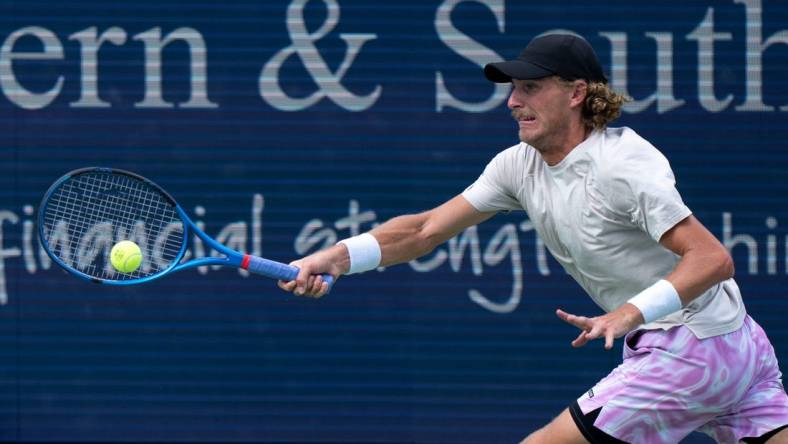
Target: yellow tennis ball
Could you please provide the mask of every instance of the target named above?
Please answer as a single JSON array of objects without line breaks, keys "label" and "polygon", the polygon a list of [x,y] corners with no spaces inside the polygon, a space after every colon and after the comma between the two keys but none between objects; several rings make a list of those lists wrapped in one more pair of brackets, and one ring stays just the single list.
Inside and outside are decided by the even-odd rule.
[{"label": "yellow tennis ball", "polygon": [[142,261],[142,253],[140,247],[132,241],[125,240],[119,242],[112,247],[110,254],[110,259],[113,266],[117,271],[125,273],[131,273],[138,269]]}]

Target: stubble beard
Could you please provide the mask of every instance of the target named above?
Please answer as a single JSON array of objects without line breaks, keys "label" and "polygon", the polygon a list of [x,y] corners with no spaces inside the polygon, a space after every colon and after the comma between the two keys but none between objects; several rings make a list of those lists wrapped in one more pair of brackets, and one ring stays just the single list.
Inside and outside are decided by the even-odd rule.
[{"label": "stubble beard", "polygon": [[538,131],[528,136],[521,130],[518,129],[518,138],[523,142],[529,145],[542,154],[551,152],[555,147],[555,138],[551,135],[559,134],[563,131],[567,131],[567,128],[553,128],[543,126],[545,122],[540,119]]}]

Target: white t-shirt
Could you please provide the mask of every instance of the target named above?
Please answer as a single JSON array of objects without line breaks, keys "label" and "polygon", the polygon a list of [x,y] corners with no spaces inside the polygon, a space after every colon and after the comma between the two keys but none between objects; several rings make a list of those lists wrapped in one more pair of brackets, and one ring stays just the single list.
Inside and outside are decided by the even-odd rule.
[{"label": "white t-shirt", "polygon": [[[500,153],[489,163],[480,177],[462,195],[479,211],[486,212],[524,209],[553,256],[604,311],[613,311],[633,296],[668,275],[681,258],[658,243],[663,234],[691,214],[675,187],[674,175],[667,160],[658,150],[632,130],[625,127],[595,131],[556,165],[548,166],[536,150],[523,142]],[[734,280],[730,279],[714,286],[678,312],[644,326],[649,329],[686,325],[700,339],[734,331],[741,326],[746,314],[739,290]]]}]

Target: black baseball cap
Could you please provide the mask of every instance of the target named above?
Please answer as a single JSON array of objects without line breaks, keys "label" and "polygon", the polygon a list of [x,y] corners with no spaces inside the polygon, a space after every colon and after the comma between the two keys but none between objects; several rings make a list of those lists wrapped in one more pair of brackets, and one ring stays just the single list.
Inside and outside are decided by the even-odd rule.
[{"label": "black baseball cap", "polygon": [[487,79],[496,83],[508,83],[515,79],[524,80],[541,78],[556,75],[567,80],[583,79],[589,81],[608,83],[595,52],[588,42],[582,38],[571,34],[550,34],[533,39],[515,60],[487,64],[484,68],[484,73]]}]

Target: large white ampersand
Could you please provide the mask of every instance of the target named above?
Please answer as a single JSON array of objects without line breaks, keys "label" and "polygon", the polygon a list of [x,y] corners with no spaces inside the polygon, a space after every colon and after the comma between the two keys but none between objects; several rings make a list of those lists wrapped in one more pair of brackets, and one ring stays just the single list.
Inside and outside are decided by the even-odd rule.
[{"label": "large white ampersand", "polygon": [[[339,20],[340,8],[335,0],[323,0],[328,10],[327,18],[316,32],[309,34],[304,23],[303,8],[309,0],[294,0],[289,6],[287,12],[287,28],[292,44],[281,50],[263,67],[259,80],[259,91],[264,100],[272,106],[282,111],[298,111],[308,108],[326,96],[340,106],[350,111],[362,111],[373,105],[380,96],[381,86],[377,85],[373,92],[365,96],[355,95],[342,86],[340,82],[365,42],[376,39],[376,34],[340,34],[340,38],[346,42],[348,48],[343,61],[336,73],[332,73],[313,43],[322,38],[335,27]],[[309,96],[301,98],[293,98],[284,92],[279,83],[279,71],[285,60],[296,52],[305,67],[319,88]]]}]

